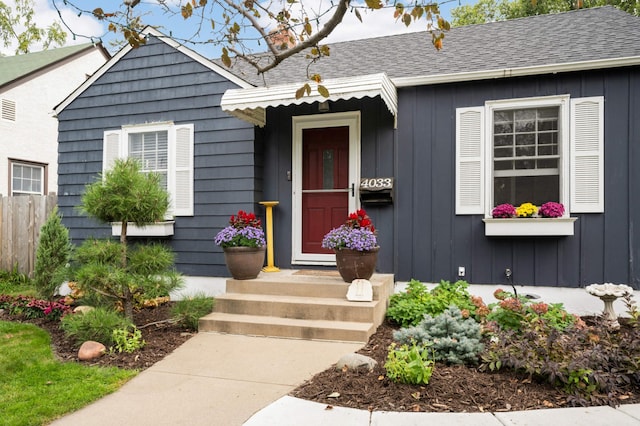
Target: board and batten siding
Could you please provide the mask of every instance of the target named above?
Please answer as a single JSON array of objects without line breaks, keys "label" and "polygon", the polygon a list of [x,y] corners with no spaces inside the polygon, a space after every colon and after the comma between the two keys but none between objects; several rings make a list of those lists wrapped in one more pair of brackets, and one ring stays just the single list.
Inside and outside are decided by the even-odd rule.
[{"label": "board and batten siding", "polygon": [[165,239],[154,239],[170,244],[176,255],[176,266],[182,274],[196,276],[228,276],[222,251],[213,241],[215,234],[228,223],[229,216],[241,209],[258,211],[257,202],[261,200],[262,160],[255,141],[253,126],[234,118],[222,111],[219,105],[223,92],[238,86],[153,36],[146,45],[131,50],[63,110],[59,115],[59,202],[64,224],[69,228],[72,241],[77,244],[90,237],[102,238],[112,236],[110,227],[85,216],[78,211],[85,185],[96,180],[102,169],[103,132],[127,125],[162,122],[172,122],[176,124],[194,124],[194,215],[176,217],[173,236]]},{"label": "board and batten siding", "polygon": [[[640,269],[635,263],[640,251],[640,172],[636,166],[640,160],[640,68],[609,69],[542,76],[490,80],[399,89],[399,106],[396,154],[398,163],[396,189],[397,257],[396,279],[403,280],[414,278],[429,282],[457,279],[458,266],[466,267],[466,281],[481,284],[507,283],[505,268],[511,269],[515,284],[576,287],[605,282],[625,283],[640,289]],[[511,99],[568,94],[572,98],[604,96],[604,213],[575,213],[575,235],[563,237],[485,237],[482,215],[456,215],[455,187],[456,183],[456,110],[484,105],[489,100]]]}]

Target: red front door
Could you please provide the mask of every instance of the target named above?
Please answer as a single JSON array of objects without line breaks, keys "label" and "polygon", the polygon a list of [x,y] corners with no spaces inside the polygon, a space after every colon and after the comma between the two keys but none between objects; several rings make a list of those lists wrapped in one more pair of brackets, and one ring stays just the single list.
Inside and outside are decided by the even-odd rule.
[{"label": "red front door", "polygon": [[331,253],[331,251],[322,248],[321,243],[325,234],[333,228],[340,226],[345,220],[348,214],[348,197],[351,190],[348,186],[349,172],[349,126],[303,130],[302,205],[302,253]]}]

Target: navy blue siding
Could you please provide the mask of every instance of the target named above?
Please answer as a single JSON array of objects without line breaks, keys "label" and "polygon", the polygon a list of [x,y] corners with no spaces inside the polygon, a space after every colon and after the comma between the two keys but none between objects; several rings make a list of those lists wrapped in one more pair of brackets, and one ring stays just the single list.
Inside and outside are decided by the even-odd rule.
[{"label": "navy blue siding", "polygon": [[[398,158],[397,182],[398,262],[395,278],[403,280],[415,278],[427,281],[454,279],[458,266],[466,266],[468,281],[476,283],[505,283],[504,269],[511,268],[515,282],[520,284],[576,287],[598,282],[628,283],[639,288],[640,276],[633,260],[637,258],[640,239],[636,224],[640,216],[638,202],[640,177],[634,166],[639,160],[640,112],[638,108],[640,69],[623,69],[484,81],[471,83],[405,88],[399,90],[399,119],[396,154]],[[605,96],[605,214],[580,214],[575,225],[575,236],[565,237],[526,238],[519,237],[497,238],[484,236],[484,226],[480,216],[455,216],[455,110],[460,107],[479,106],[490,100],[552,95],[568,94],[573,98],[591,96]]]},{"label": "navy blue siding", "polygon": [[221,249],[214,245],[213,236],[227,224],[229,216],[241,209],[258,211],[257,201],[261,200],[262,161],[256,144],[253,126],[234,118],[223,112],[219,106],[223,91],[237,86],[199,63],[155,38],[151,38],[147,44],[128,53],[59,114],[59,203],[65,225],[69,227],[72,240],[77,244],[89,237],[110,237],[110,228],[82,215],[77,209],[86,184],[94,181],[102,167],[103,131],[110,129],[117,129],[124,125],[169,121],[194,124],[194,217],[176,217],[174,237],[163,239],[176,252],[176,266],[184,274],[206,276],[224,276],[228,274]]},{"label": "navy blue siding", "polygon": [[[393,131],[393,121],[380,99],[351,100],[331,103],[332,112],[360,110],[362,114],[362,176],[395,176],[396,192],[393,206],[368,208],[377,225],[382,248],[378,265],[378,272],[393,272],[398,280],[418,279],[431,282],[447,279],[456,280],[458,266],[465,266],[467,280],[473,283],[506,283],[505,268],[512,269],[515,284],[578,287],[598,282],[628,283],[636,288],[640,288],[640,272],[634,263],[640,254],[640,233],[637,228],[640,217],[640,171],[634,166],[640,162],[640,71],[636,68],[617,69],[406,88],[399,89],[398,129]],[[578,214],[574,237],[514,238],[485,237],[482,216],[455,216],[455,108],[482,105],[488,100],[567,94],[574,98],[592,96],[605,96],[605,214]],[[265,198],[280,200],[276,215],[276,264],[290,268],[291,250],[291,183],[286,180],[286,172],[291,169],[291,117],[295,115],[317,114],[317,105],[282,108],[269,112],[267,129],[261,131],[265,138]]]}]

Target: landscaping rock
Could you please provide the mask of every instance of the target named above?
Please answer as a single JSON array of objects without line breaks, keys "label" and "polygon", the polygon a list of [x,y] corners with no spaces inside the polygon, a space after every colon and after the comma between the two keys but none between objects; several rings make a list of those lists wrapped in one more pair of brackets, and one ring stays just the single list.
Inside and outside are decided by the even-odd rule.
[{"label": "landscaping rock", "polygon": [[341,370],[344,368],[351,370],[368,369],[370,372],[377,365],[377,361],[374,359],[367,356],[355,353],[353,353],[342,356],[336,364],[336,368]]},{"label": "landscaping rock", "polygon": [[87,361],[99,358],[106,352],[106,347],[101,343],[93,341],[85,341],[81,346],[78,352],[78,359],[82,361]]},{"label": "landscaping rock", "polygon": [[75,313],[82,313],[82,314],[86,313],[95,309],[95,308],[91,306],[81,305],[82,306],[78,306],[72,311]]}]

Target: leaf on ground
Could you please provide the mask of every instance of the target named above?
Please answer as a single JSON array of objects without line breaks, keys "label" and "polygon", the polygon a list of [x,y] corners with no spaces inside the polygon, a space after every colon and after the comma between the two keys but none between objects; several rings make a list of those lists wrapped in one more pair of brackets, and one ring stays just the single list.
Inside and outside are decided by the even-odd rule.
[{"label": "leaf on ground", "polygon": [[338,398],[340,397],[340,393],[338,392],[334,392],[330,394],[326,397],[329,398]]}]

